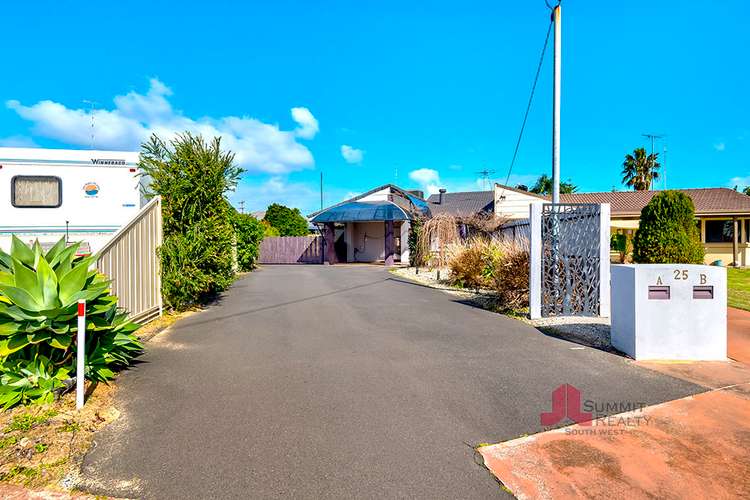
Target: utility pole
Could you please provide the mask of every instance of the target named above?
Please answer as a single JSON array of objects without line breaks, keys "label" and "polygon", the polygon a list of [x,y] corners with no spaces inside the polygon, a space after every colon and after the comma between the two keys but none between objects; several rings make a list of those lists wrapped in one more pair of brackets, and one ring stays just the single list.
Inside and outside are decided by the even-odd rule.
[{"label": "utility pole", "polygon": [[651,159],[652,157],[655,164],[655,159],[654,155],[655,151],[655,140],[665,138],[666,136],[665,134],[661,134],[643,133],[642,136],[650,139],[651,141]]},{"label": "utility pole", "polygon": [[559,0],[552,12],[552,18],[554,25],[554,42],[553,87],[553,135],[552,158],[552,203],[556,204],[560,203],[560,112],[561,90],[561,8]]},{"label": "utility pole", "polygon": [[323,173],[321,169],[320,176],[320,208],[322,211],[323,207]]},{"label": "utility pole", "polygon": [[244,208],[245,202],[246,201],[242,200],[239,202],[240,208],[240,213],[243,214],[244,214]]}]

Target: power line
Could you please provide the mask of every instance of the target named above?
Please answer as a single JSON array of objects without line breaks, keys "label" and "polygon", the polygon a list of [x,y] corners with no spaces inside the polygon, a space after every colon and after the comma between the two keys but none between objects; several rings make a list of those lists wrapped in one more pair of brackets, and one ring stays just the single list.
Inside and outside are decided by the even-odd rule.
[{"label": "power line", "polygon": [[536,87],[540,74],[550,35],[553,25],[553,20],[551,19],[546,32],[545,39],[538,64],[531,91],[518,137],[505,181],[504,186],[508,184],[517,156],[525,128],[532,103]]}]

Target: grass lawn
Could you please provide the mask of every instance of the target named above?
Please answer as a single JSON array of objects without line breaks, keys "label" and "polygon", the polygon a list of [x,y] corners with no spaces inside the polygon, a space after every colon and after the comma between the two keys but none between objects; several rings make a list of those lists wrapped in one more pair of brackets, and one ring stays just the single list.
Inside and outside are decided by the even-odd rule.
[{"label": "grass lawn", "polygon": [[728,290],[728,305],[732,307],[738,308],[750,311],[750,268],[741,269],[727,268]]}]

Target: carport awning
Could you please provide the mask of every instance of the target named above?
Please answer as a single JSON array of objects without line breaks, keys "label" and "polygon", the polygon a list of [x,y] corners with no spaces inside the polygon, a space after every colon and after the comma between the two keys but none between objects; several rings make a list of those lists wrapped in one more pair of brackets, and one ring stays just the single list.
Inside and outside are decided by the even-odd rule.
[{"label": "carport awning", "polygon": [[383,201],[371,201],[365,202],[359,201],[349,202],[329,208],[317,214],[311,219],[311,223],[350,222],[381,221],[386,221],[390,220],[397,221],[410,220],[409,215],[400,207],[391,201]]}]

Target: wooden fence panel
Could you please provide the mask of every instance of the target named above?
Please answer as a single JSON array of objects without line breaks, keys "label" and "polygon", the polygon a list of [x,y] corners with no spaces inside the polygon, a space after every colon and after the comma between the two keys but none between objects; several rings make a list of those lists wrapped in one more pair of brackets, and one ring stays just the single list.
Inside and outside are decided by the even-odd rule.
[{"label": "wooden fence panel", "polygon": [[144,323],[161,315],[162,306],[160,263],[157,250],[162,243],[162,228],[161,197],[156,197],[143,207],[132,220],[116,232],[110,241],[100,250],[96,265],[97,269],[112,280],[111,290],[118,298],[118,306],[127,310],[132,321]]},{"label": "wooden fence panel", "polygon": [[267,237],[262,240],[260,247],[259,264],[322,264],[323,260],[323,238],[320,236],[300,236],[296,237]]}]

